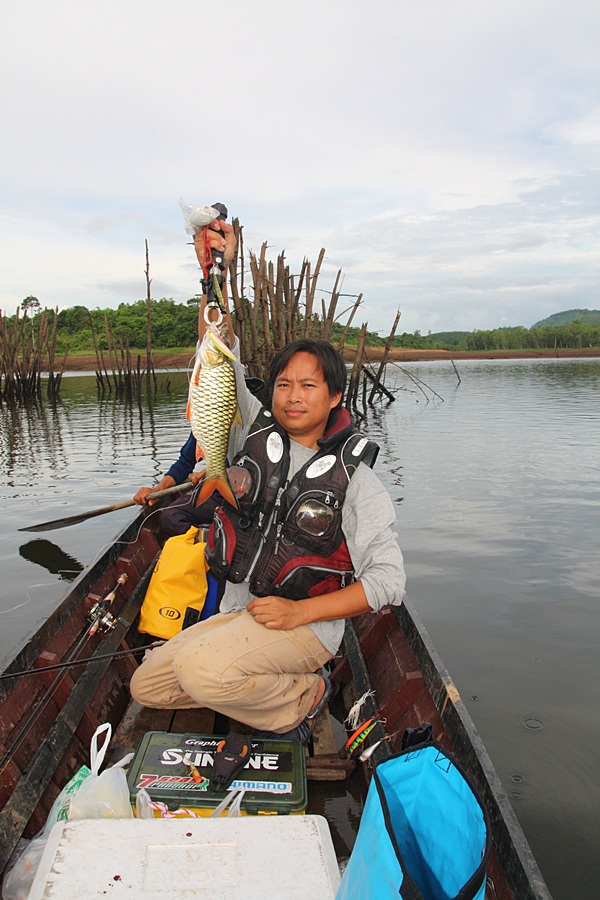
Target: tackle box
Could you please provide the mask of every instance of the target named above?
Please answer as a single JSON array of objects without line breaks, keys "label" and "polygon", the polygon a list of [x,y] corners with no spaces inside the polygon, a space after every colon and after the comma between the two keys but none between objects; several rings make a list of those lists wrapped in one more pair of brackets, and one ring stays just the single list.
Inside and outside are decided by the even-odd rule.
[{"label": "tackle box", "polygon": [[[164,803],[170,812],[184,807],[206,817],[222,802],[228,792],[211,791],[210,782],[215,754],[224,736],[196,734],[176,734],[154,731],[144,735],[128,768],[128,783],[134,811],[137,792],[144,787],[152,801]],[[234,779],[229,788],[239,787],[245,789],[241,807],[242,814],[252,815],[304,813],[307,802],[307,787],[305,751],[298,741],[252,738],[249,762]]]}]

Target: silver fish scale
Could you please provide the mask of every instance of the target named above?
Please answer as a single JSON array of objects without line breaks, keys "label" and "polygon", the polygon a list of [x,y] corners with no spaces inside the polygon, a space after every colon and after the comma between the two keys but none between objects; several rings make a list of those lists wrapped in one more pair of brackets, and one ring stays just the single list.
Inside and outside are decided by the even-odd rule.
[{"label": "silver fish scale", "polygon": [[192,377],[189,394],[191,430],[205,456],[207,477],[224,475],[226,468],[225,463],[227,455],[230,433],[237,407],[236,382],[235,374],[232,364],[224,356],[221,364],[210,366],[205,364],[201,368],[196,386]]}]

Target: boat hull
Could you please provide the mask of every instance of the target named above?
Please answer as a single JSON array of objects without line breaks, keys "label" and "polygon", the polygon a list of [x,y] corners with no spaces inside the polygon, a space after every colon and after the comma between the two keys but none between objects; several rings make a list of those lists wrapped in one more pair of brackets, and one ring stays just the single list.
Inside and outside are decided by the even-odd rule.
[{"label": "boat hull", "polygon": [[[121,722],[120,741],[126,732],[130,740],[146,719],[131,712],[128,684],[137,663],[135,656],[147,638],[137,633],[136,620],[154,564],[161,547],[157,516],[142,512],[115,540],[111,548],[88,570],[81,574],[55,612],[22,648],[17,649],[5,673],[16,673],[67,660],[76,652],[78,658],[95,657],[93,662],[63,670],[53,670],[0,681],[0,742],[4,756],[0,770],[0,868],[2,872],[20,836],[31,837],[42,828],[55,798],[76,770],[88,760],[90,739],[99,723],[110,721],[116,731]],[[346,710],[369,690],[374,692],[364,706],[364,718],[381,711],[386,726],[378,725],[369,738],[370,743],[397,732],[395,737],[382,743],[364,767],[365,786],[373,764],[399,748],[403,731],[430,721],[435,739],[452,752],[478,789],[491,817],[492,841],[486,896],[492,900],[551,898],[492,763],[453,682],[435,650],[416,612],[408,604],[348,621],[342,650],[332,666],[331,677],[338,698]],[[111,592],[121,574],[129,576],[110,607],[118,622],[107,634],[88,636],[88,615],[94,604]],[[357,763],[329,753],[308,761],[314,778],[343,778]],[[111,654],[129,649],[133,653],[111,658]]]}]

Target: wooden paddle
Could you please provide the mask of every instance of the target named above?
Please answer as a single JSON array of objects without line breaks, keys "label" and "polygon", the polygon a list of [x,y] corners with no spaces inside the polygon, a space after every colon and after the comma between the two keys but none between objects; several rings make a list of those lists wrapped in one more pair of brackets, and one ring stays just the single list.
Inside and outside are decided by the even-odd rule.
[{"label": "wooden paddle", "polygon": [[[77,515],[62,518],[31,526],[17,529],[23,532],[41,532],[54,530],[69,526],[106,513],[133,506],[135,505],[134,499],[130,499],[113,505],[107,506]],[[187,481],[181,484],[152,493],[147,496],[147,500],[155,500],[173,494],[179,493],[190,490],[193,486],[191,482]]]}]

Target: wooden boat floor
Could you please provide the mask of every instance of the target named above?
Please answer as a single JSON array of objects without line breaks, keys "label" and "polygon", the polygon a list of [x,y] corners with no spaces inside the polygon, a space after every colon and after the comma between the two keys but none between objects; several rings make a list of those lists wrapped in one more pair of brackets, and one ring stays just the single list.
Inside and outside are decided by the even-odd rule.
[{"label": "wooden boat floor", "polygon": [[[220,734],[223,729],[216,731],[220,720],[211,709],[201,708],[177,710],[163,710],[144,707],[132,699],[112,739],[107,761],[111,765],[130,752],[134,752],[147,732],[154,731],[166,732],[174,734]],[[327,781],[343,780],[354,769],[355,763],[339,757],[330,716],[328,710],[324,710],[314,723],[312,747],[307,747],[307,776],[310,780]],[[243,733],[249,730],[245,725],[230,719],[228,731]]]}]

